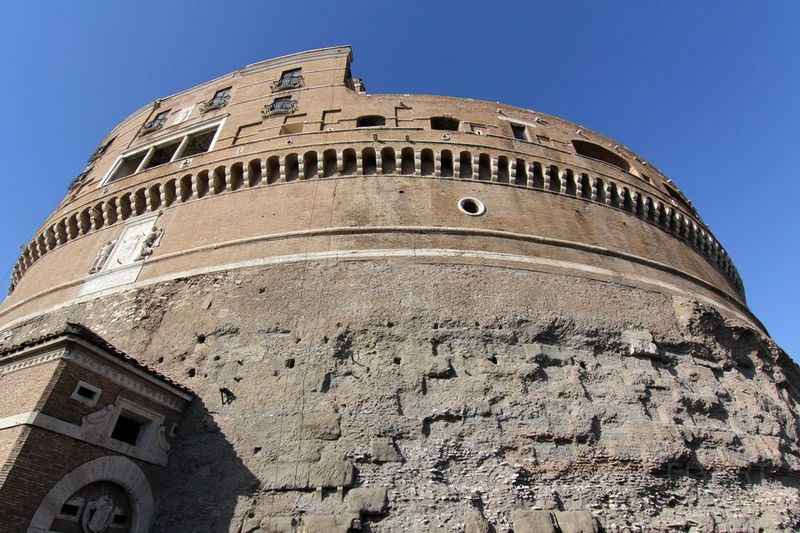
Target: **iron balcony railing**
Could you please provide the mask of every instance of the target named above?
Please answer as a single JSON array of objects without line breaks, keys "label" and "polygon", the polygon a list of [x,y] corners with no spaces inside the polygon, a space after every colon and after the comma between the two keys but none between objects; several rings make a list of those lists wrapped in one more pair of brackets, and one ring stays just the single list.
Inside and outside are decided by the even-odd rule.
[{"label": "iron balcony railing", "polygon": [[276,100],[270,104],[265,105],[262,111],[262,115],[265,117],[277,114],[286,114],[294,112],[297,108],[297,102],[292,99],[287,99],[285,100]]},{"label": "iron balcony railing", "polygon": [[302,87],[304,84],[304,80],[302,75],[298,76],[292,76],[278,79],[272,83],[272,92],[279,91],[289,89]]},{"label": "iron balcony railing", "polygon": [[230,99],[230,95],[222,95],[220,96],[216,96],[209,100],[201,104],[200,109],[201,112],[205,112],[221,108],[227,105]]},{"label": "iron balcony railing", "polygon": [[163,127],[166,120],[166,116],[161,118],[157,118],[145,123],[141,130],[141,133],[144,134],[150,133],[158,130]]}]

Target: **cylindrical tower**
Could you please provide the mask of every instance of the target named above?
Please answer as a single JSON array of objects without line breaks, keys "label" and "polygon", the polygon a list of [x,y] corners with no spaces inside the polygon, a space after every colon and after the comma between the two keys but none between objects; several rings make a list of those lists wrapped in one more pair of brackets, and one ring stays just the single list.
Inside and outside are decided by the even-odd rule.
[{"label": "cylindrical tower", "polygon": [[177,381],[197,395],[170,440],[169,461],[156,477],[152,531],[490,531],[580,531],[645,526],[703,531],[799,527],[798,367],[775,345],[747,306],[741,280],[728,254],[674,183],[646,161],[610,138],[551,115],[496,103],[440,96],[372,94],[350,73],[350,47],[333,47],[267,60],[147,105],[120,123],[102,142],[62,203],[36,232],[14,268],[11,291],[0,311],[3,346],[20,346],[69,320],[89,328],[143,364]]}]

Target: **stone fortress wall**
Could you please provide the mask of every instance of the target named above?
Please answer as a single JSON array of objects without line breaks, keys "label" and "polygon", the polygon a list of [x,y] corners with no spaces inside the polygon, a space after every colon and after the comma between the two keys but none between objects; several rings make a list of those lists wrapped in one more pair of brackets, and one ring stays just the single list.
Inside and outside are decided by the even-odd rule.
[{"label": "stone fortress wall", "polygon": [[369,94],[350,73],[351,50],[337,46],[264,61],[159,101],[134,113],[107,136],[63,202],[37,232],[15,268],[11,294],[0,309],[0,347],[21,343],[65,321],[83,324],[148,366],[188,387],[195,395],[171,444],[169,460],[156,488],[151,531],[315,532],[388,531],[546,532],[675,530],[682,531],[768,531],[799,528],[800,370],[772,341],[746,306],[742,283],[728,255],[677,187],[650,164],[612,140],[557,117],[500,104],[437,96]]}]

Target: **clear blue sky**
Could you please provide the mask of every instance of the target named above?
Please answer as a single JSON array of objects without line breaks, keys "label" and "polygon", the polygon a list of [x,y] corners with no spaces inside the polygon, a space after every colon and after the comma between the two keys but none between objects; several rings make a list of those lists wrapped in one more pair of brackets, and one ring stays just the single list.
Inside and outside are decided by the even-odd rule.
[{"label": "clear blue sky", "polygon": [[800,355],[797,211],[800,176],[797,168],[800,88],[800,1],[704,1],[462,2],[216,1],[170,2],[56,1],[45,2],[6,0],[0,24],[0,92],[5,125],[0,145],[3,179],[0,236],[0,275],[7,277],[20,248],[62,198],[69,183],[110,128],[141,105],[259,60],[307,49],[343,44],[354,46],[354,75],[364,77],[369,92],[444,94],[505,102],[558,115],[617,139],[659,167],[687,193],[735,261],[744,280],[749,304],[780,344],[797,359]]}]

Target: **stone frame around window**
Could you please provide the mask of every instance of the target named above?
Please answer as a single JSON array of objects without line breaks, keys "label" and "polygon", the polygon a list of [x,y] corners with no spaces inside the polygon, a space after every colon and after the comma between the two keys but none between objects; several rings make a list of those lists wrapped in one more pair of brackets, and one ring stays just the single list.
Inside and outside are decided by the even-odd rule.
[{"label": "stone frame around window", "polygon": [[[71,396],[72,399],[91,407],[96,405],[102,393],[100,388],[93,385],[82,380],[79,380]],[[91,399],[79,394],[79,391],[82,387],[93,392],[95,394]]]},{"label": "stone frame around window", "polygon": [[119,418],[124,413],[129,413],[134,418],[141,419],[143,424],[142,432],[138,435],[136,444],[130,444],[123,441],[117,441],[118,443],[149,451],[157,446],[157,442],[158,434],[164,422],[164,417],[157,413],[141,406],[132,401],[125,398],[119,395],[106,429],[106,435],[110,439]]}]

